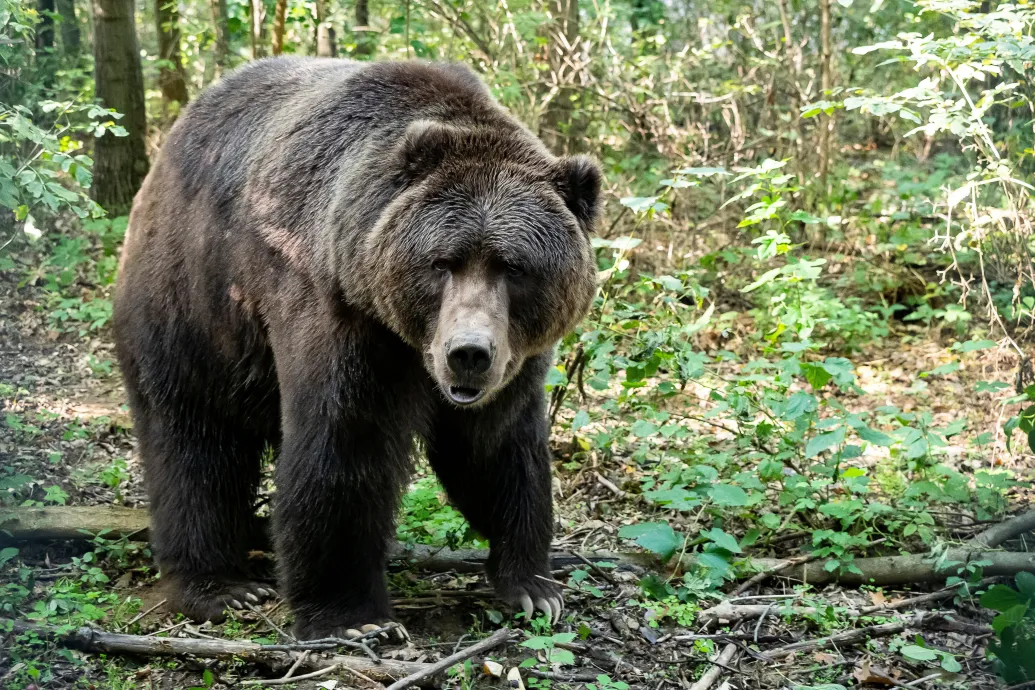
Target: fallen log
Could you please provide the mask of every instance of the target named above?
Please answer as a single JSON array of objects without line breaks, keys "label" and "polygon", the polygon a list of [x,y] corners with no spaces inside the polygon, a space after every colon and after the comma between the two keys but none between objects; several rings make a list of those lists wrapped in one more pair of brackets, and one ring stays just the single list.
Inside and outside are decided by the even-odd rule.
[{"label": "fallen log", "polygon": [[1014,517],[990,527],[972,538],[968,543],[971,548],[980,549],[996,548],[1009,540],[1028,532],[1035,532],[1035,510]]},{"label": "fallen log", "polygon": [[[430,679],[447,668],[439,668],[440,664],[413,662],[384,658],[377,661],[364,657],[335,654],[312,653],[306,650],[285,650],[283,645],[267,645],[246,641],[205,638],[200,639],[161,637],[112,633],[88,627],[67,631],[51,626],[37,625],[0,618],[0,631],[9,630],[15,634],[32,633],[40,638],[70,649],[93,653],[122,654],[145,656],[191,656],[209,659],[236,659],[258,664],[273,669],[287,669],[298,663],[296,670],[317,671],[330,667],[343,667],[363,674],[378,681],[393,681],[406,678]],[[494,647],[510,639],[513,633],[504,629],[489,638]],[[472,653],[487,651],[484,644]]]},{"label": "fallen log", "polygon": [[[997,544],[1024,532],[1030,527],[1034,511],[996,525],[976,536],[967,546],[948,550],[941,559],[934,561],[927,553],[858,558],[852,563],[860,572],[827,571],[822,560],[798,563],[788,568],[786,559],[752,558],[748,561],[753,571],[742,573],[745,578],[761,571],[780,569],[780,576],[818,586],[835,582],[848,586],[870,585],[887,586],[941,582],[948,576],[958,575],[959,564],[987,561],[982,571],[985,576],[1012,576],[1023,571],[1035,572],[1035,553],[990,551],[980,546],[987,544]],[[125,537],[135,540],[147,540],[148,514],[142,509],[94,506],[63,507],[18,508],[0,512],[0,543],[14,543],[56,539],[88,539],[105,529],[109,538]],[[488,550],[447,548],[396,544],[390,554],[391,560],[429,571],[483,572]],[[596,552],[579,554],[556,552],[551,554],[552,569],[584,565],[586,561],[634,569],[662,567],[652,554],[639,552]],[[674,559],[666,567],[692,568],[695,564],[695,554],[686,554],[680,559]]]}]

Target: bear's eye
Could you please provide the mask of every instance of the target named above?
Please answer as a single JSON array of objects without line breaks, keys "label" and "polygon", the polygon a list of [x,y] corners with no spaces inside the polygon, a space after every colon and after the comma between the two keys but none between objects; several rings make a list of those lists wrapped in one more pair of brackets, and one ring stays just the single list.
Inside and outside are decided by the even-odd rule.
[{"label": "bear's eye", "polygon": [[507,263],[506,268],[506,272],[509,277],[516,278],[524,276],[525,272],[523,268],[514,264]]},{"label": "bear's eye", "polygon": [[432,267],[434,270],[444,272],[450,270],[450,261],[443,259],[438,259],[432,262]]}]

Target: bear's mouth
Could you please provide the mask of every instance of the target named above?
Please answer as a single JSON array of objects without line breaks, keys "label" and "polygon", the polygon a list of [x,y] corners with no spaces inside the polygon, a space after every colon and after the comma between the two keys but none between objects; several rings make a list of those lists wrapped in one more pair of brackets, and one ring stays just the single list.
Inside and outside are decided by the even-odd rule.
[{"label": "bear's mouth", "polygon": [[474,403],[481,399],[485,393],[484,389],[473,388],[460,386],[454,386],[450,385],[447,390],[449,398],[455,403],[462,405],[469,405]]}]

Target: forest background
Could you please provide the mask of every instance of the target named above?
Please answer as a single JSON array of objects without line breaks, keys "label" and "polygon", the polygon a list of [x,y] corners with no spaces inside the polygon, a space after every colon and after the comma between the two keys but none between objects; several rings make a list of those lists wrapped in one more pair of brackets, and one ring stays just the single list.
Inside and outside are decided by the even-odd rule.
[{"label": "forest background", "polygon": [[[246,662],[154,665],[68,653],[47,634],[15,627],[18,620],[70,629],[83,623],[153,633],[167,622],[144,604],[155,579],[139,531],[77,513],[90,539],[29,524],[47,507],[146,506],[108,333],[112,290],[129,204],[172,123],[205,86],[248,61],[279,54],[461,61],[478,71],[498,100],[559,153],[592,153],[606,169],[605,217],[596,240],[601,288],[591,315],[561,346],[548,383],[557,479],[558,547],[589,552],[644,550],[657,562],[630,580],[589,565],[562,568],[572,604],[562,633],[533,626],[522,646],[532,685],[573,684],[584,665],[598,687],[700,683],[721,668],[735,687],[994,686],[996,676],[1018,688],[1035,679],[1035,564],[1031,551],[1035,426],[1033,221],[1035,217],[1035,5],[984,0],[712,0],[146,0],[0,0],[0,344],[0,520],[12,541],[0,551],[0,612],[11,643],[0,654],[0,678],[6,687],[141,686],[163,672],[208,687],[256,673]],[[405,498],[397,536],[404,545],[482,546],[424,469]],[[934,588],[966,628],[931,632],[918,617],[878,618],[902,586]],[[735,584],[761,569],[778,610],[708,617],[716,601],[736,607]],[[862,631],[861,635],[773,670],[761,656],[791,639]],[[604,626],[622,642],[624,666],[569,651]],[[492,603],[461,599],[477,631],[501,620]],[[217,634],[255,639],[265,620],[253,617]],[[392,576],[395,590],[419,594],[420,583]],[[1018,512],[1001,539],[981,536]],[[667,664],[667,645],[678,645],[687,659]],[[449,682],[476,682],[469,667]]]}]

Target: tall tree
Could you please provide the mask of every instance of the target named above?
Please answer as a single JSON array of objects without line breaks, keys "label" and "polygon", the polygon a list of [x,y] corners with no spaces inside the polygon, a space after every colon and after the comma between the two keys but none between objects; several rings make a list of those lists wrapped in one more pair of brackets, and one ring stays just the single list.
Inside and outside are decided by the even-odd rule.
[{"label": "tall tree", "polygon": [[79,25],[76,13],[74,0],[56,0],[57,11],[61,18],[60,31],[61,35],[63,52],[69,56],[78,56],[81,48],[81,37]]},{"label": "tall tree", "polygon": [[213,20],[214,40],[213,53],[215,65],[215,73],[218,78],[227,67],[229,58],[229,44],[228,13],[226,0],[210,0],[211,11]]},{"label": "tall tree", "polygon": [[276,0],[273,24],[271,46],[271,51],[273,55],[282,55],[286,18],[287,0]]},{"label": "tall tree", "polygon": [[574,100],[578,94],[575,80],[577,70],[572,67],[579,63],[579,9],[578,0],[550,0],[549,6],[552,17],[546,42],[547,62],[550,68],[550,88],[555,91],[541,122],[540,135],[554,152],[565,152],[577,145],[577,137],[571,128],[574,111]]},{"label": "tall tree", "polygon": [[117,137],[108,132],[95,140],[94,176],[91,193],[95,201],[114,215],[128,212],[133,198],[148,170],[145,142],[146,121],[142,72],[135,28],[133,0],[92,0],[94,27],[95,86],[96,96],[105,107],[112,108],[124,116],[117,122],[127,131],[127,136]]},{"label": "tall tree", "polygon": [[160,65],[158,83],[162,95],[164,110],[175,112],[177,107],[172,104],[186,105],[189,98],[181,51],[180,17],[178,7],[178,0],[155,0],[155,15],[157,28]]},{"label": "tall tree", "polygon": [[253,59],[257,59],[265,55],[265,18],[266,10],[263,0],[250,0],[250,19],[251,55]]},{"label": "tall tree", "polygon": [[335,34],[333,29],[327,20],[327,0],[315,0],[316,18],[316,55],[322,57],[334,57],[335,53]]},{"label": "tall tree", "polygon": [[372,32],[369,26],[369,7],[368,0],[356,0],[355,5],[355,26],[352,28],[356,35],[356,45],[354,53],[357,57],[371,56],[374,53],[375,45]]},{"label": "tall tree", "polygon": [[38,52],[42,52],[46,51],[54,46],[54,21],[53,16],[56,10],[55,5],[55,0],[38,0],[37,5],[37,10],[39,17],[39,22],[36,32],[36,47]]},{"label": "tall tree", "polygon": [[[819,0],[821,27],[820,45],[821,50],[820,77],[822,98],[829,97],[833,82],[832,50],[831,41],[831,0]],[[819,138],[818,145],[820,182],[825,195],[827,187],[827,179],[830,161],[830,153],[834,118],[830,117],[820,119],[819,125]]]}]

